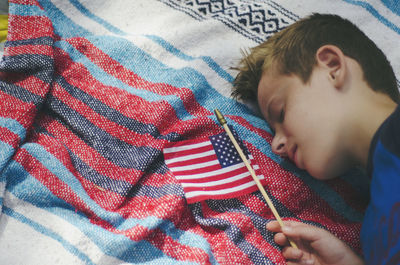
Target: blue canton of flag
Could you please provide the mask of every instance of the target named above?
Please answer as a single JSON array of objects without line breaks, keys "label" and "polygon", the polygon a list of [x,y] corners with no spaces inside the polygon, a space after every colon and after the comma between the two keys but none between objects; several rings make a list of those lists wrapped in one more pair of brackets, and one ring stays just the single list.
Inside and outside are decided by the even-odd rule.
[{"label": "blue canton of flag", "polygon": [[[222,167],[228,167],[242,162],[242,160],[239,155],[239,154],[235,148],[229,137],[225,132],[220,134],[216,135],[210,137],[210,141],[214,149],[219,162]],[[233,132],[233,134],[240,146],[247,159],[248,159],[248,153],[247,148],[243,146],[242,141],[238,140],[237,134]]]}]

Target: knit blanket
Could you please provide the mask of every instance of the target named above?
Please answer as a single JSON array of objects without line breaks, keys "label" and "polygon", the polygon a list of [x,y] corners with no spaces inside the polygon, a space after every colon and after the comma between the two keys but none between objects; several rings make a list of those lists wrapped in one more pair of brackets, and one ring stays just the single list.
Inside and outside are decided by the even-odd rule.
[{"label": "knit blanket", "polygon": [[[314,12],[339,14],[350,19],[364,30],[390,58],[398,76],[400,68],[399,37],[400,9],[394,1],[365,1],[291,0],[134,0],[10,0],[8,37],[0,67],[0,264],[285,264],[281,249],[273,240],[273,233],[266,230],[266,224],[275,218],[261,194],[234,154],[231,159],[218,151],[219,146],[235,154],[213,112],[217,108],[222,112],[256,171],[267,193],[283,219],[300,221],[328,229],[360,253],[359,234],[364,210],[368,202],[368,182],[362,172],[354,171],[333,181],[318,181],[271,151],[272,130],[251,104],[235,101],[229,96],[236,72],[231,67],[236,65],[241,56],[240,50],[257,45],[273,34],[302,17]],[[201,171],[207,162],[207,171]]]}]

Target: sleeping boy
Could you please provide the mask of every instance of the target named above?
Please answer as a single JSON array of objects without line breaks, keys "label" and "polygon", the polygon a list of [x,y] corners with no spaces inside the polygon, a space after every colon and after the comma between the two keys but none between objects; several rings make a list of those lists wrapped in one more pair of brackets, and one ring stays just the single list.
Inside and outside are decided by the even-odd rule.
[{"label": "sleeping boy", "polygon": [[[400,98],[393,69],[383,53],[370,39],[351,22],[336,15],[314,14],[295,23],[277,33],[245,55],[238,67],[239,72],[234,82],[233,96],[240,99],[256,101],[262,114],[275,133],[271,145],[273,152],[288,158],[300,168],[306,170],[315,178],[325,180],[337,177],[354,167],[364,167],[371,178],[371,197],[363,222],[361,233],[363,257],[359,257],[351,248],[326,230],[302,223],[286,221],[283,231],[276,221],[268,223],[267,228],[276,234],[274,238],[275,242],[284,247],[282,252],[289,264],[400,264],[400,109],[398,105]],[[298,245],[299,249],[295,249],[288,244],[288,237]]]}]

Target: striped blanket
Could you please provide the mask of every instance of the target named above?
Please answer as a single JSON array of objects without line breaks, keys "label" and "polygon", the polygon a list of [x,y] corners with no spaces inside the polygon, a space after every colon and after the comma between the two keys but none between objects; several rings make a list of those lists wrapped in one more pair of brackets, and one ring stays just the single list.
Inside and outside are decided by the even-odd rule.
[{"label": "striped blanket", "polygon": [[[364,210],[368,201],[368,184],[363,174],[355,171],[332,181],[317,181],[290,163],[271,152],[272,131],[250,104],[237,102],[230,98],[231,84],[236,73],[231,69],[240,57],[240,49],[255,46],[280,29],[313,12],[333,12],[349,18],[363,29],[389,55],[398,76],[400,69],[400,54],[397,48],[400,31],[399,7],[392,1],[329,1],[251,0],[134,0],[10,0],[9,33],[0,67],[0,264],[285,264],[280,247],[273,242],[273,236],[264,226],[274,217],[260,193],[254,189],[235,194],[226,191],[227,196],[213,197],[218,191],[218,184],[194,201],[165,158],[176,147],[188,143],[199,143],[225,132],[212,112],[218,107],[241,140],[242,145],[255,164],[268,194],[282,217],[313,224],[327,229],[360,252],[359,233]],[[181,166],[201,167],[193,162],[185,162]]]}]

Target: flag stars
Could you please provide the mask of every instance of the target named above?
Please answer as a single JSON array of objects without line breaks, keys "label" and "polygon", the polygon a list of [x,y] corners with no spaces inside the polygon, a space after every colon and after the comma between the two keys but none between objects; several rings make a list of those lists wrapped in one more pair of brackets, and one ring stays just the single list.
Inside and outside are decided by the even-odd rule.
[{"label": "flag stars", "polygon": [[216,154],[221,166],[222,167],[226,167],[238,164],[242,162],[242,161],[234,146],[230,140],[226,133],[221,133],[221,134],[209,137]]}]

